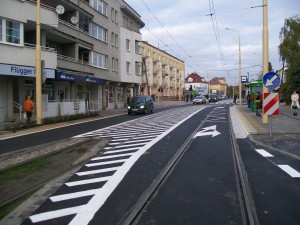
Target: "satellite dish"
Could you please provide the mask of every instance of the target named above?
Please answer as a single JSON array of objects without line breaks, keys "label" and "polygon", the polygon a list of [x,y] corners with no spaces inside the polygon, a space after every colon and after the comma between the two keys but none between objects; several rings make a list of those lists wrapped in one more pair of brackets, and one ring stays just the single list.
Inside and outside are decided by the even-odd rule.
[{"label": "satellite dish", "polygon": [[71,21],[73,24],[77,24],[78,20],[77,21],[77,17],[73,16],[71,19]]},{"label": "satellite dish", "polygon": [[56,10],[57,13],[59,14],[63,14],[65,11],[64,7],[61,5],[57,5]]}]

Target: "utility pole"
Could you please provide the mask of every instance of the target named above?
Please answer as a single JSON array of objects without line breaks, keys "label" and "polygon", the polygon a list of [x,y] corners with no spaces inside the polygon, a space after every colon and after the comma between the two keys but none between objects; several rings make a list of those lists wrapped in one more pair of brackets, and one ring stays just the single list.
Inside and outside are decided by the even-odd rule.
[{"label": "utility pole", "polygon": [[37,124],[40,125],[42,124],[42,92],[41,65],[41,55],[40,36],[40,0],[37,0],[36,15],[36,69],[35,73],[36,79],[36,114]]},{"label": "utility pole", "polygon": [[[268,2],[267,0],[263,0],[263,63],[262,61],[263,67],[263,76],[270,71],[268,71],[269,57],[269,52],[268,33]],[[262,123],[268,123],[268,117],[266,114],[262,113]],[[263,90],[262,97],[263,99],[264,93],[269,93],[269,91],[263,84],[262,92]]]}]

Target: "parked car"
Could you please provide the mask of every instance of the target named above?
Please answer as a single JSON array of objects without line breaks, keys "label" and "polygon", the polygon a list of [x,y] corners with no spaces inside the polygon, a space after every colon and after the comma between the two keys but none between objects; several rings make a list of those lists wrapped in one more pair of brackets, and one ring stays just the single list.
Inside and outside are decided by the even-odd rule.
[{"label": "parked car", "polygon": [[196,96],[193,100],[193,104],[206,104],[206,102],[207,102],[205,97],[203,96]]},{"label": "parked car", "polygon": [[127,110],[129,115],[133,114],[131,113],[142,114],[153,113],[154,106],[152,97],[150,96],[135,96],[130,98],[128,103]]},{"label": "parked car", "polygon": [[217,94],[210,94],[209,98],[209,102],[215,102],[219,101],[218,96]]}]

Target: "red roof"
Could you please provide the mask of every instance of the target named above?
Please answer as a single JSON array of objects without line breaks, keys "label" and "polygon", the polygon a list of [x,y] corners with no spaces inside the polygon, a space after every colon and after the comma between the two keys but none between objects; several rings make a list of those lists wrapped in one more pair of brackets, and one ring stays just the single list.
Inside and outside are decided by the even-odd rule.
[{"label": "red roof", "polygon": [[[207,83],[204,79],[204,77],[202,77],[196,73],[192,73],[190,74],[185,78],[185,82],[188,83]],[[189,78],[193,79],[191,80],[193,81],[189,82]]]},{"label": "red roof", "polygon": [[211,79],[210,82],[211,85],[219,85],[221,80],[224,81],[226,80],[225,77],[215,77]]}]

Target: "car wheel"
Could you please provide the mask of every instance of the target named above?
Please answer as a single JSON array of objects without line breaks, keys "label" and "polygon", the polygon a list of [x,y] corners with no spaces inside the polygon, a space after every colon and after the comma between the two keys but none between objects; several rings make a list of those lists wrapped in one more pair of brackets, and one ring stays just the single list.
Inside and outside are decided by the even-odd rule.
[{"label": "car wheel", "polygon": [[128,112],[128,115],[131,115],[131,112]]}]

